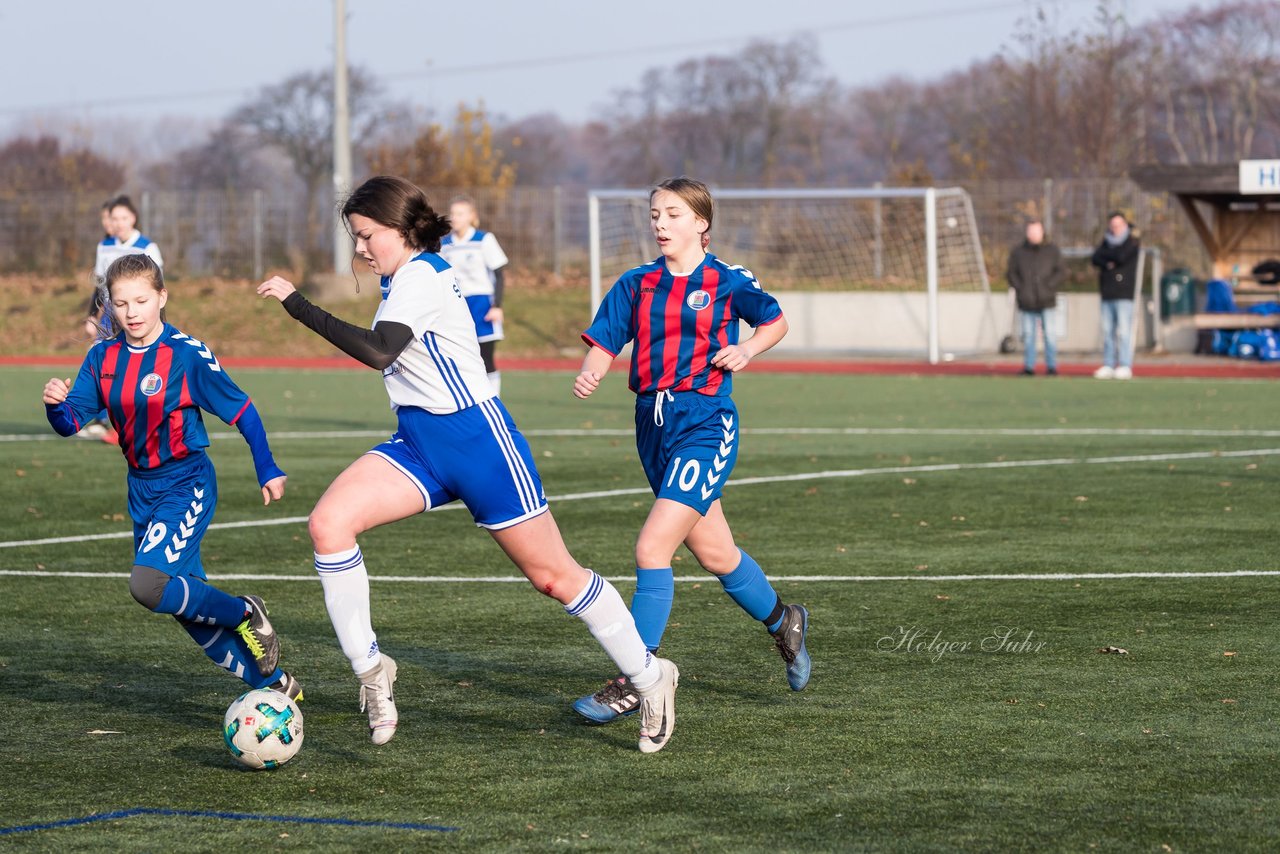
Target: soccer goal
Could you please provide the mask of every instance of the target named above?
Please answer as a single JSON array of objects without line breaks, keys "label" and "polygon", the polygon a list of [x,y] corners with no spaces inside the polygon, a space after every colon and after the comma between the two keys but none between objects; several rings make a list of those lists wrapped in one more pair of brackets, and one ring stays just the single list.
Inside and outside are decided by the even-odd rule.
[{"label": "soccer goal", "polygon": [[[969,194],[958,188],[868,188],[864,189],[757,190],[747,189],[717,190],[710,251],[728,262],[750,268],[764,288],[778,297],[792,329],[777,350],[801,353],[922,355],[933,364],[955,356],[996,352],[1009,324],[1005,303],[993,300]],[[625,270],[652,260],[659,255],[650,233],[647,189],[590,190],[588,198],[592,311],[598,306],[604,290]]]}]

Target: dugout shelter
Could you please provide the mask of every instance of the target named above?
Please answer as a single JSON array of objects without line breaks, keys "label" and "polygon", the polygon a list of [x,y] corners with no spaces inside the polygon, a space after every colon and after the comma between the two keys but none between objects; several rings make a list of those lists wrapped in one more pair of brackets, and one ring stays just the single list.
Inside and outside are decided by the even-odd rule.
[{"label": "dugout shelter", "polygon": [[[1253,303],[1276,300],[1280,289],[1256,283],[1250,271],[1262,261],[1280,258],[1280,160],[1248,160],[1226,164],[1144,165],[1131,170],[1130,176],[1144,191],[1170,194],[1182,208],[1210,259],[1207,277],[1232,282],[1236,302],[1242,309]],[[1201,329],[1234,329],[1276,325],[1276,318],[1242,312],[1236,315],[1202,313],[1195,314],[1195,327]]]}]

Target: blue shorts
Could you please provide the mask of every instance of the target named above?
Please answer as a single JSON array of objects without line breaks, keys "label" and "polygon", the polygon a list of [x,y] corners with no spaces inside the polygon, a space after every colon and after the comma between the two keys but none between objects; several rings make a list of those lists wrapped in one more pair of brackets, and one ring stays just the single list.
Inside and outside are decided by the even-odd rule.
[{"label": "blue shorts", "polygon": [[187,575],[205,579],[201,559],[201,541],[213,517],[217,501],[217,482],[212,462],[205,453],[200,452],[151,471],[130,470],[127,478],[128,510],[134,524],[135,564],[153,568],[172,576]]},{"label": "blue shorts", "polygon": [[492,307],[492,295],[474,295],[465,297],[466,304],[471,313],[477,334],[477,340],[482,343],[490,341],[502,340],[504,336],[501,322],[495,323],[484,320],[485,316]]},{"label": "blue shorts", "polygon": [[678,393],[658,392],[637,395],[636,404],[636,442],[640,460],[655,496],[669,499],[693,508],[703,515],[720,496],[736,461],[738,450],[738,423],[736,406],[728,396],[710,396],[691,391]]},{"label": "blue shorts", "polygon": [[547,511],[545,495],[529,446],[500,400],[496,397],[454,413],[438,415],[411,406],[398,408],[398,429],[391,439],[368,451],[387,460],[413,482],[423,496],[424,512],[459,498],[470,511],[477,525],[492,530],[507,528]]}]

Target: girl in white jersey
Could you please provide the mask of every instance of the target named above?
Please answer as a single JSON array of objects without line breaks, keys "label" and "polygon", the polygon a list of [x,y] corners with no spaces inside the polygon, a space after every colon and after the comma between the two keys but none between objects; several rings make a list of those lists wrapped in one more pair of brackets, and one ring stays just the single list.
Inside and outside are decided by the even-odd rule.
[{"label": "girl in white jersey", "polygon": [[83,324],[91,339],[104,340],[112,337],[120,331],[112,327],[110,313],[104,310],[109,301],[106,294],[105,275],[108,267],[120,257],[133,254],[145,254],[155,262],[158,268],[163,269],[163,260],[158,245],[138,231],[138,213],[127,194],[109,200],[103,207],[103,224],[106,234],[96,249],[94,273],[95,292],[89,303],[88,314]]},{"label": "girl in white jersey", "polygon": [[442,239],[440,254],[456,272],[461,291],[471,313],[486,370],[496,393],[501,394],[501,377],[494,359],[496,342],[503,339],[503,313],[504,272],[508,259],[492,232],[479,230],[479,218],[474,200],[467,196],[457,196],[450,203],[451,232]]},{"label": "girl in white jersey", "polygon": [[348,324],[308,302],[289,282],[277,276],[259,286],[259,295],[279,298],[291,315],[353,357],[381,371],[399,426],[393,437],[360,457],[334,480],[310,514],[309,527],[329,614],[341,645],[361,685],[360,695],[375,745],[389,742],[399,721],[393,693],[397,663],[381,651],[371,623],[368,576],[357,538],[363,532],[460,499],[539,592],[560,601],[570,615],[579,617],[643,697],[639,746],[642,752],[656,752],[666,744],[674,727],[674,695],[679,673],[672,662],[649,655],[624,602],[609,582],[578,564],[568,552],[549,510],[529,447],[487,380],[470,314],[451,268],[437,253],[448,223],[431,209],[421,189],[400,178],[382,176],[365,181],[347,200],[341,212],[356,242],[356,251],[382,279],[382,300],[371,330]]}]

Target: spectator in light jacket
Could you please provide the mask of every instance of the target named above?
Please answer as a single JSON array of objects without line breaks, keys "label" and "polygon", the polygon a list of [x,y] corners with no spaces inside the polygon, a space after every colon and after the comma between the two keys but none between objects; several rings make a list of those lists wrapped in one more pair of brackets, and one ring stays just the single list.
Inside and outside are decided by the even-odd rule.
[{"label": "spectator in light jacket", "polygon": [[1092,255],[1091,263],[1099,269],[1099,284],[1101,300],[1101,328],[1103,340],[1103,364],[1093,375],[1100,379],[1128,379],[1132,377],[1132,333],[1134,302],[1137,280],[1137,270],[1140,248],[1138,235],[1122,212],[1114,211],[1108,215],[1108,229],[1101,243]]}]

